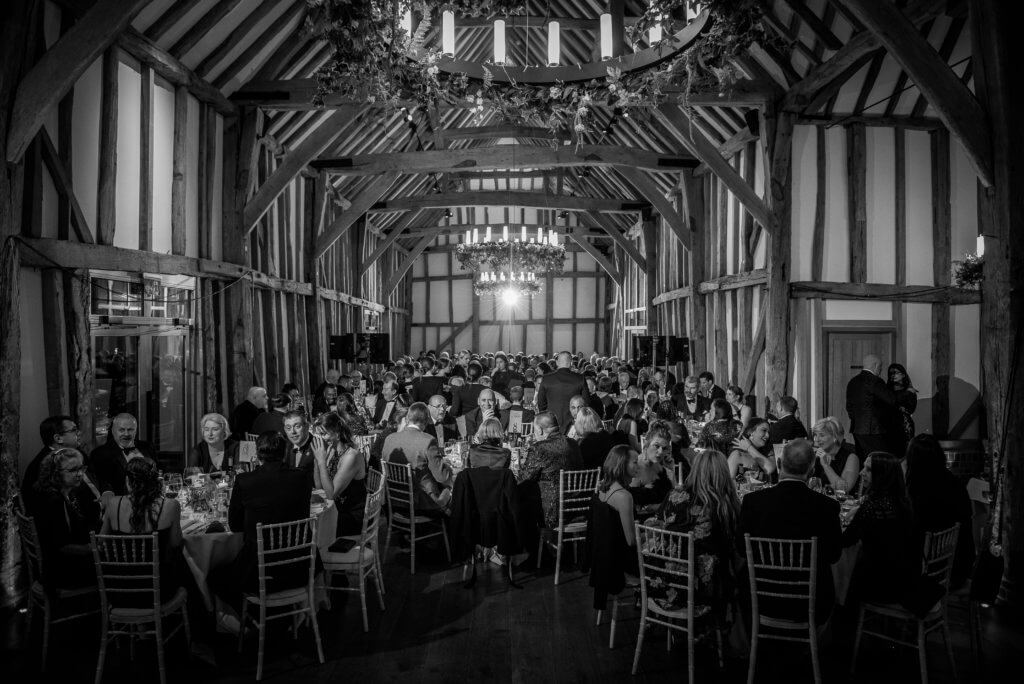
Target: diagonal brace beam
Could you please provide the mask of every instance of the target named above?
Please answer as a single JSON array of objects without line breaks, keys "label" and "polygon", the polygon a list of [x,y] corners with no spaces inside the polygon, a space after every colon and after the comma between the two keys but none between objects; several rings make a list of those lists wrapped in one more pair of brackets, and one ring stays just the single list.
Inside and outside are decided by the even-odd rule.
[{"label": "diagonal brace beam", "polygon": [[351,207],[343,212],[328,228],[325,233],[317,238],[315,255],[318,259],[323,256],[337,240],[341,238],[356,221],[365,214],[369,208],[379,200],[399,176],[399,172],[394,171],[383,174],[374,180],[356,197],[352,201]]}]

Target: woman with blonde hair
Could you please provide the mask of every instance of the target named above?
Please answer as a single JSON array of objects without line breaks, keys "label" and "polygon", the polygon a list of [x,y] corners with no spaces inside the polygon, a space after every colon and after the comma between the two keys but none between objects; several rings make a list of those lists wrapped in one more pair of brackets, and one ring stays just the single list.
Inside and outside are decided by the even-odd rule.
[{"label": "woman with blonde hair", "polygon": [[582,407],[577,412],[574,425],[584,469],[601,468],[614,443],[612,436],[604,429],[603,422],[596,412],[588,407]]},{"label": "woman with blonde hair", "polygon": [[488,418],[481,423],[474,436],[474,444],[471,445],[467,467],[485,467],[493,469],[509,468],[511,460],[511,451],[502,446],[504,435],[499,418]]},{"label": "woman with blonde hair", "polygon": [[829,416],[821,419],[812,426],[812,437],[817,461],[811,476],[821,478],[822,482],[834,487],[841,484],[847,492],[852,492],[860,473],[861,465],[856,454],[844,440],[845,432],[840,422],[834,417]]},{"label": "woman with blonde hair", "polygon": [[230,430],[228,426],[228,420],[220,413],[209,413],[202,416],[199,424],[202,440],[190,450],[187,465],[191,467],[200,467],[204,473],[221,471],[238,466],[239,443],[230,437]]}]

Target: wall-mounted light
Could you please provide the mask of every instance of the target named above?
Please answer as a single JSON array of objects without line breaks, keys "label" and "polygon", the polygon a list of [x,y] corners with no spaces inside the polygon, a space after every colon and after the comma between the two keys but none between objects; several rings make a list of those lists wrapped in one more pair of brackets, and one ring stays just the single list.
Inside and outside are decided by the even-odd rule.
[{"label": "wall-mounted light", "polygon": [[505,25],[505,21],[499,19],[494,21],[494,60],[495,64],[502,65],[506,63],[506,48]]},{"label": "wall-mounted light", "polygon": [[976,255],[979,257],[983,257],[985,252],[985,235],[978,235],[976,239]]},{"label": "wall-mounted light", "polygon": [[560,63],[560,24],[556,20],[548,23],[548,66],[558,66]]},{"label": "wall-mounted light", "polygon": [[455,53],[455,36],[454,13],[447,11],[442,13],[442,53],[447,57],[453,58]]},{"label": "wall-mounted light", "polygon": [[600,28],[601,60],[607,60],[612,58],[612,19],[611,14],[607,13],[600,14]]}]

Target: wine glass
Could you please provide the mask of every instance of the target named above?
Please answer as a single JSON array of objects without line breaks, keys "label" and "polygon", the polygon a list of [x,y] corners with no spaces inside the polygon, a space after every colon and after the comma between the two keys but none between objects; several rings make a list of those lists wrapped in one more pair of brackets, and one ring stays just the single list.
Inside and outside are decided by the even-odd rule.
[{"label": "wine glass", "polygon": [[834,493],[836,500],[842,504],[847,500],[847,492],[845,483],[840,482],[835,485],[834,489]]},{"label": "wine glass", "polygon": [[822,492],[822,480],[818,477],[811,477],[808,481],[808,486],[812,491],[820,493]]}]

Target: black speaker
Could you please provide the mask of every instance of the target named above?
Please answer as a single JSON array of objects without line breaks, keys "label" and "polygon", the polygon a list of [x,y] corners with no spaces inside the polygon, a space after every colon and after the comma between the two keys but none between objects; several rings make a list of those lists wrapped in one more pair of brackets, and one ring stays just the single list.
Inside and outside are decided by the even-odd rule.
[{"label": "black speaker", "polygon": [[329,337],[329,359],[335,360],[354,361],[354,337],[351,333],[342,335]]},{"label": "black speaker", "polygon": [[638,366],[647,366],[664,365],[665,361],[665,338],[660,336],[644,336],[638,335],[633,337],[632,348],[634,360]]},{"label": "black speaker", "polygon": [[390,358],[390,353],[389,334],[383,333],[359,333],[354,336],[356,345],[354,357],[355,362],[378,363],[386,363]]},{"label": "black speaker", "polygon": [[673,364],[682,363],[687,364],[691,361],[690,348],[690,341],[688,337],[671,337],[669,342],[668,357],[668,363]]}]

